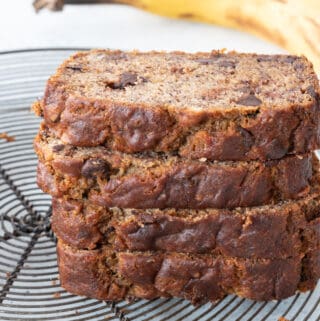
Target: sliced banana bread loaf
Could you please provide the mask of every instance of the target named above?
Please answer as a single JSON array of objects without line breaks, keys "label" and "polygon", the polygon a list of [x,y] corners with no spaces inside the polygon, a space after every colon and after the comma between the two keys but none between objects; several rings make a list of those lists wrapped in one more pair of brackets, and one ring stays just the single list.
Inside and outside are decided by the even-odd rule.
[{"label": "sliced banana bread loaf", "polygon": [[146,151],[166,152],[170,151],[186,157],[195,159],[204,157],[210,160],[226,160],[279,159],[290,153],[305,153],[319,147],[319,85],[311,64],[303,57],[284,55],[267,55],[228,53],[216,52],[189,54],[181,52],[152,52],[146,53],[103,50],[95,50],[77,53],[64,62],[53,76],[49,79],[43,99],[33,105],[37,115],[43,115],[47,125],[56,136],[60,137],[63,142],[78,146],[91,146],[104,145],[112,149],[128,153]]},{"label": "sliced banana bread loaf", "polygon": [[117,251],[174,251],[190,253],[210,253],[243,258],[288,258],[305,252],[306,248],[313,249],[320,248],[320,197],[318,192],[296,202],[290,201],[277,205],[248,208],[240,208],[233,210],[220,209],[190,210],[164,209],[166,210],[152,209],[141,210],[131,209],[107,208],[90,204],[87,200],[79,201],[71,200],[53,199],[52,229],[60,239],[76,248],[89,249],[97,248],[102,244],[107,244]]},{"label": "sliced banana bread loaf", "polygon": [[59,241],[57,248],[61,286],[70,292],[102,300],[119,300],[133,297],[150,299],[158,297],[181,297],[189,300],[194,304],[198,304],[217,300],[228,294],[235,294],[239,296],[256,300],[262,300],[283,299],[295,294],[298,289],[303,291],[313,289],[320,275],[320,250],[315,250],[287,259],[244,259],[204,254],[188,254],[172,252],[114,252],[112,248],[105,246],[95,250],[83,250],[75,249]]},{"label": "sliced banana bread loaf", "polygon": [[312,179],[312,174],[318,172],[319,162],[313,159],[311,154],[297,155],[288,156],[280,160],[276,160],[265,163],[257,161],[247,161],[211,162],[204,159],[198,160],[183,159],[179,156],[159,155],[154,153],[150,155],[133,155],[110,151],[104,147],[78,148],[68,145],[63,145],[60,140],[47,136],[45,130],[35,139],[35,148],[40,160],[38,168],[38,184],[45,192],[57,197],[80,199],[87,197],[94,203],[110,207],[133,208],[192,208],[196,209],[205,208],[232,208],[240,206],[253,206],[277,202],[281,200],[300,198],[309,192]]}]

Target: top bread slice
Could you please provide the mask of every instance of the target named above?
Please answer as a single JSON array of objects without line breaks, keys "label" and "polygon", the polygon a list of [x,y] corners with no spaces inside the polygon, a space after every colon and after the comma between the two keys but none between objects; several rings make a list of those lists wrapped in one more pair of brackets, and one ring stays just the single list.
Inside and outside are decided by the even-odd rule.
[{"label": "top bread slice", "polygon": [[75,54],[63,63],[49,80],[42,100],[35,103],[33,108],[38,115],[43,115],[46,123],[50,130],[65,143],[77,146],[91,146],[104,145],[111,149],[129,153],[146,151],[171,152],[189,158],[206,158],[210,160],[261,160],[278,159],[290,153],[305,153],[319,147],[320,118],[319,113],[319,84],[311,64],[306,58],[287,55],[266,55],[214,52],[190,54],[181,52],[128,52],[105,50],[95,50]]}]

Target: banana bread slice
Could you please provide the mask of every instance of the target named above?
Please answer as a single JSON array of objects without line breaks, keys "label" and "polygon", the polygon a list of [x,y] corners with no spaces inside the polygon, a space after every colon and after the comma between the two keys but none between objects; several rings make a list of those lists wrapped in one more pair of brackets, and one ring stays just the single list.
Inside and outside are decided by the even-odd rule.
[{"label": "banana bread slice", "polygon": [[181,52],[126,52],[106,50],[95,50],[75,54],[65,61],[48,81],[43,99],[33,105],[37,115],[43,115],[47,125],[55,135],[61,138],[63,142],[78,146],[91,146],[104,145],[111,149],[129,153],[145,151],[174,152],[186,157],[195,159],[205,157],[211,160],[226,160],[279,159],[290,153],[305,153],[319,147],[319,84],[311,64],[306,58],[286,55],[266,55],[214,52],[190,54]]},{"label": "banana bread slice", "polygon": [[173,251],[198,254],[205,253],[243,258],[266,258],[270,259],[279,258],[283,259],[292,257],[305,252],[306,248],[313,249],[320,248],[320,197],[318,192],[298,201],[289,201],[278,205],[249,208],[240,208],[233,210],[220,209],[190,210],[164,209],[166,210],[152,209],[141,210],[131,209],[107,208],[91,204],[85,200],[81,201],[57,199],[54,198],[52,203],[53,211],[51,221],[53,230],[59,239],[76,248],[83,249],[94,249],[104,244],[111,246],[115,251]]},{"label": "banana bread slice", "polygon": [[320,250],[315,250],[301,255],[286,259],[244,259],[204,254],[199,255],[170,252],[114,252],[108,245],[95,250],[83,250],[75,249],[59,241],[57,248],[61,286],[70,292],[102,300],[117,300],[133,298],[139,298],[152,299],[158,297],[179,297],[190,300],[194,304],[199,304],[220,299],[227,294],[235,294],[242,297],[257,300],[283,299],[295,294],[297,290],[307,291],[314,288],[320,275]]},{"label": "banana bread slice", "polygon": [[288,199],[295,199],[305,196],[309,192],[312,181],[312,174],[318,172],[319,162],[313,159],[311,154],[297,155],[291,155],[279,160],[269,161],[265,163],[257,161],[246,161],[212,162],[204,160],[197,160],[183,159],[178,156],[160,155],[156,154],[148,155],[135,155],[116,152],[110,152],[106,147],[76,147],[62,144],[61,140],[49,137],[44,130],[35,140],[35,148],[40,160],[38,168],[38,184],[45,192],[57,197],[80,199],[87,197],[94,203],[109,207],[132,208],[191,208],[195,209],[208,208],[229,208],[269,204]]}]

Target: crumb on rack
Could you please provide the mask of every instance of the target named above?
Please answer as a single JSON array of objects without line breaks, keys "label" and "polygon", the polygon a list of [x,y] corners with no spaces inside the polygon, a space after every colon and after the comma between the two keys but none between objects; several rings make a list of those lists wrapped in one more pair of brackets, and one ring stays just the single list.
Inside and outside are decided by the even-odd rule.
[{"label": "crumb on rack", "polygon": [[15,137],[13,136],[9,136],[6,132],[2,132],[1,134],[0,132],[0,139],[4,139],[8,142],[12,142],[15,141]]},{"label": "crumb on rack", "polygon": [[278,321],[291,321],[287,319],[287,318],[280,316],[282,317],[279,317]]}]

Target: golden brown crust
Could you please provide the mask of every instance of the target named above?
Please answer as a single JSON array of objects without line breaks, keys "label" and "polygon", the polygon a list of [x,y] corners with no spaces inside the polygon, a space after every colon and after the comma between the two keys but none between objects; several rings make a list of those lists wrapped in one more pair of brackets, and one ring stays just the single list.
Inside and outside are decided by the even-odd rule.
[{"label": "golden brown crust", "polygon": [[[192,209],[211,208],[231,208],[272,204],[282,200],[300,198],[308,194],[312,180],[313,166],[313,159],[311,154],[301,155],[292,155],[280,160],[271,161],[267,163],[255,162],[212,162],[183,159],[175,156],[169,156],[163,157],[134,155],[112,152],[103,147],[89,148],[78,148],[68,145],[63,145],[60,140],[47,138],[42,134],[35,139],[35,148],[40,160],[38,168],[38,184],[45,192],[57,197],[80,199],[86,196],[94,203],[109,207],[132,208],[188,208]],[[315,161],[314,172],[317,172],[318,161]]]}]

